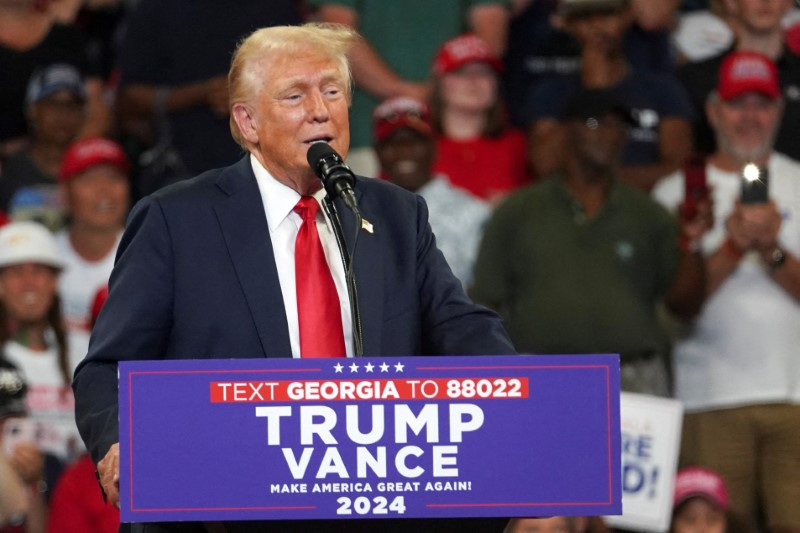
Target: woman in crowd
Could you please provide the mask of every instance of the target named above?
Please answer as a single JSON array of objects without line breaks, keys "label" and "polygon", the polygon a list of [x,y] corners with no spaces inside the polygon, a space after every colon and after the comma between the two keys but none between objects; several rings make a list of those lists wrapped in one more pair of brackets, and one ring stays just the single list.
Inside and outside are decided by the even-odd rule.
[{"label": "woman in crowd", "polygon": [[74,400],[71,389],[71,376],[77,361],[70,360],[66,333],[57,292],[58,277],[63,265],[54,237],[45,227],[33,222],[13,222],[0,229],[0,326],[0,337],[3,357],[19,368],[26,379],[29,389],[26,403],[31,417],[39,426],[39,443],[43,451],[56,457],[63,463],[72,460],[82,448],[74,420]]},{"label": "woman in crowd", "polygon": [[487,45],[475,35],[466,34],[447,41],[439,50],[433,65],[434,85],[431,104],[434,126],[438,133],[436,162],[433,171],[447,176],[453,184],[464,189],[481,198],[493,201],[530,180],[526,166],[526,145],[524,135],[508,125],[498,86],[502,63]]}]

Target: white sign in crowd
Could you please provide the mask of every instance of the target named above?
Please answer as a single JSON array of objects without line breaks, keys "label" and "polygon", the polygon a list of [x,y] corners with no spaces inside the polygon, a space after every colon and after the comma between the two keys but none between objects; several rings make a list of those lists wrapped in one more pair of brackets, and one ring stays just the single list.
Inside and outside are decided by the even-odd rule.
[{"label": "white sign in crowd", "polygon": [[671,517],[675,475],[680,444],[683,407],[680,401],[651,396],[622,392],[620,401],[623,505],[623,514],[619,516],[607,516],[604,521],[611,527],[659,533],[668,531]]}]

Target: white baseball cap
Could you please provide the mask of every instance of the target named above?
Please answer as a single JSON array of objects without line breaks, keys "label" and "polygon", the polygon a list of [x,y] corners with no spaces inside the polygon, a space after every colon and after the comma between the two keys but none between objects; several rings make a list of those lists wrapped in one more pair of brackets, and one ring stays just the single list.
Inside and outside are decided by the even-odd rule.
[{"label": "white baseball cap", "polygon": [[55,238],[48,229],[38,223],[27,221],[11,222],[0,229],[0,267],[29,262],[42,264],[59,269],[64,268],[64,262],[59,253]]}]

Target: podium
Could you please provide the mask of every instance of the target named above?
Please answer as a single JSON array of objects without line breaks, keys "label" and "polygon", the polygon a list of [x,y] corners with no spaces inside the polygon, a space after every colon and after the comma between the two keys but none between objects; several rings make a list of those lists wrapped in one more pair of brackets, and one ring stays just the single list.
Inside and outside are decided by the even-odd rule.
[{"label": "podium", "polygon": [[621,510],[619,384],[619,357],[615,355],[554,356],[514,356],[376,358],[175,360],[122,362],[119,366],[120,466],[121,517],[123,522],[492,517],[619,514]]}]

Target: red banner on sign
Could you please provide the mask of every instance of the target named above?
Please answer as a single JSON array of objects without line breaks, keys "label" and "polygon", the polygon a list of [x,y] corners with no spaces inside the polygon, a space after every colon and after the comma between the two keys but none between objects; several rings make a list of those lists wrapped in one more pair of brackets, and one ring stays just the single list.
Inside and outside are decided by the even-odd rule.
[{"label": "red banner on sign", "polygon": [[269,402],[359,400],[504,399],[529,398],[528,379],[516,377],[512,378],[488,377],[484,378],[385,379],[367,380],[323,380],[267,381],[215,381],[210,383],[210,402],[217,403]]}]

